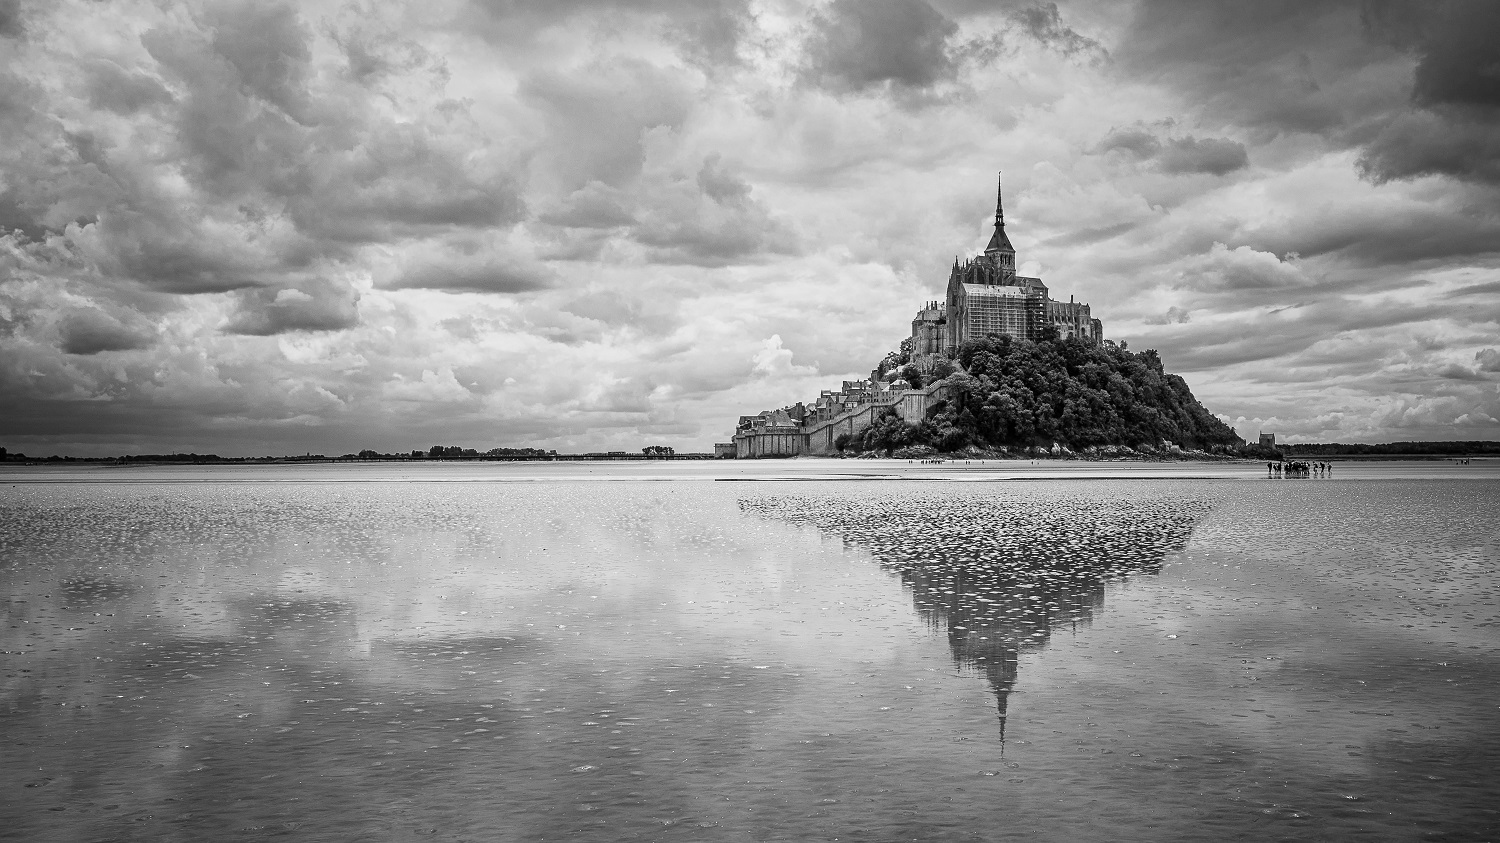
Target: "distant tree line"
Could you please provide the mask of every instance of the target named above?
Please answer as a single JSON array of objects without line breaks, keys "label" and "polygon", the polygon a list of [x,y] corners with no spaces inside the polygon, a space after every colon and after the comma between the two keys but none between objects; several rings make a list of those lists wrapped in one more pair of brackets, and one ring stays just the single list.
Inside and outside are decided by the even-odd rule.
[{"label": "distant tree line", "polygon": [[[512,458],[534,458],[555,456],[556,452],[533,448],[493,448],[482,453],[475,449],[456,446],[433,445],[428,450],[426,456],[430,458],[444,458],[463,457],[470,458],[489,457]],[[421,457],[422,453],[413,451],[412,457]]]},{"label": "distant tree line", "polygon": [[1286,453],[1301,455],[1472,455],[1500,454],[1500,441],[1470,441],[1416,442],[1401,442],[1374,444],[1350,443],[1327,443],[1283,445],[1278,446]]},{"label": "distant tree line", "polygon": [[[841,450],[889,452],[912,446],[927,446],[942,452],[958,451],[972,445],[983,448],[1061,445],[1075,450],[1093,446],[1158,447],[1164,440],[1186,449],[1221,450],[1239,448],[1243,443],[1233,430],[1199,404],[1182,378],[1165,372],[1157,351],[1130,352],[1124,343],[1094,344],[1081,339],[1061,338],[1050,328],[1036,342],[998,334],[962,344],[955,361],[963,369],[945,377],[958,395],[931,407],[925,420],[907,423],[891,412],[854,436],[841,436],[834,442]],[[881,363],[889,372],[905,365],[904,353],[895,353]],[[904,366],[903,376],[914,368]]]}]

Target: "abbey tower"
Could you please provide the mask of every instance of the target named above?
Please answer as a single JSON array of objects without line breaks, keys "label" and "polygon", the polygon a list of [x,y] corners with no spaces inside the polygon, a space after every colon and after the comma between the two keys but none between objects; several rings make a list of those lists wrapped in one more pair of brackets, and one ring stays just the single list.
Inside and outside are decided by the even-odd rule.
[{"label": "abbey tower", "polygon": [[1097,342],[1103,339],[1102,322],[1092,318],[1090,306],[1082,303],[1053,301],[1042,279],[1016,274],[1016,252],[1006,233],[1001,190],[998,186],[994,231],[982,255],[963,261],[954,259],[943,302],[929,302],[913,320],[912,353],[954,355],[963,342],[995,334],[1035,340],[1047,325],[1056,329],[1060,337],[1075,337]]}]

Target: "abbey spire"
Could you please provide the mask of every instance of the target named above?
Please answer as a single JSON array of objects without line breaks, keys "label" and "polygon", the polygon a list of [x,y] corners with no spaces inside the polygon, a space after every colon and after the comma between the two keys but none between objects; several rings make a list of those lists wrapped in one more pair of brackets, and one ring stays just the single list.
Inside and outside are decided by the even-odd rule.
[{"label": "abbey spire", "polygon": [[997,178],[997,202],[994,226],[995,230],[985,250],[984,254],[1001,269],[1004,273],[1013,275],[1015,270],[1015,251],[1006,234],[1003,209],[1003,189]]}]

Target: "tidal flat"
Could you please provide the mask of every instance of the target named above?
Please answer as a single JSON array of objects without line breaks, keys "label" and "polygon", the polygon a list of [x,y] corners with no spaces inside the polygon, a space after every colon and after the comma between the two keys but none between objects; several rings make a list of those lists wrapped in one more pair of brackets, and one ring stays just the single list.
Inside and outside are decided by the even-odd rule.
[{"label": "tidal flat", "polygon": [[956,463],[797,460],[753,463],[504,464],[5,469],[0,475],[0,838],[24,840],[1058,840],[1492,840],[1500,834],[1500,465],[1439,463],[1336,463],[1331,478],[1267,479],[1264,466],[1236,464]]}]

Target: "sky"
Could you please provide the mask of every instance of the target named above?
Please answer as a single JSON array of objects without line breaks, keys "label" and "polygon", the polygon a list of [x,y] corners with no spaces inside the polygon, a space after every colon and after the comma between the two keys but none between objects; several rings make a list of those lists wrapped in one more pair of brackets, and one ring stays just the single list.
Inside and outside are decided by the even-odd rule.
[{"label": "sky", "polygon": [[1007,226],[1022,271],[1091,306],[1110,339],[1157,351],[1206,406],[1250,439],[1265,430],[1288,442],[1500,439],[1500,22],[1495,2],[1011,2],[1004,0],[428,0],[424,3],[113,0],[0,0],[0,446],[33,455],[191,452],[231,455],[424,450],[431,445],[633,451],[654,443],[697,452],[729,439],[738,416],[807,399],[867,373],[908,334],[915,310],[942,295],[953,258],[982,252],[992,222],[996,171],[1004,171]]}]

